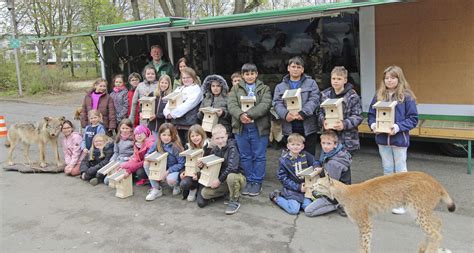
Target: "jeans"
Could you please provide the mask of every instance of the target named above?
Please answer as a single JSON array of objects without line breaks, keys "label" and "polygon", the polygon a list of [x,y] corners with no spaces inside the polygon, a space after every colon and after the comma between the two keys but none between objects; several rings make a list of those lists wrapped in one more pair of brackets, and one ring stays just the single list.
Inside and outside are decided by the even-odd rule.
[{"label": "jeans", "polygon": [[384,175],[394,174],[392,173],[407,172],[407,166],[406,162],[407,156],[407,147],[401,147],[382,145],[378,145],[384,171]]},{"label": "jeans", "polygon": [[245,175],[248,183],[262,183],[265,176],[266,168],[266,150],[268,143],[268,135],[259,135],[257,126],[253,123],[245,124],[241,133],[235,135],[240,154],[240,163],[244,170]]},{"label": "jeans", "polygon": [[288,213],[293,215],[297,215],[302,207],[304,210],[310,203],[311,205],[311,200],[307,198],[304,198],[304,202],[302,204],[295,200],[291,199],[286,199],[280,196],[276,198],[276,204]]},{"label": "jeans", "polygon": [[[172,172],[171,174],[170,172],[166,178],[166,181],[169,186],[175,186],[179,185],[179,176],[180,172]],[[149,181],[153,189],[154,188],[158,189],[160,188],[159,183],[158,181],[149,179]],[[148,177],[150,172],[149,167],[150,167],[148,163],[144,163],[144,169],[147,175]]]},{"label": "jeans", "polygon": [[337,204],[331,203],[328,199],[324,197],[320,197],[315,200],[311,203],[305,208],[304,209],[306,216],[312,217],[317,216],[331,212],[337,209]]}]

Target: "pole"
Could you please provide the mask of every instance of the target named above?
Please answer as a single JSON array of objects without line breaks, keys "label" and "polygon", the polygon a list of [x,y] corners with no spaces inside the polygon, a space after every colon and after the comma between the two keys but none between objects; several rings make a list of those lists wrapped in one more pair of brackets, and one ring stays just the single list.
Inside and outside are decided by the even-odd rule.
[{"label": "pole", "polygon": [[[15,60],[16,70],[18,85],[18,91],[19,97],[23,97],[22,90],[22,85],[20,75],[20,66],[18,54],[18,48],[14,48],[14,52]],[[14,0],[8,0],[7,2],[7,6],[8,10],[11,12],[11,20],[13,28],[13,38],[17,40],[17,26],[15,17],[14,4]]]}]

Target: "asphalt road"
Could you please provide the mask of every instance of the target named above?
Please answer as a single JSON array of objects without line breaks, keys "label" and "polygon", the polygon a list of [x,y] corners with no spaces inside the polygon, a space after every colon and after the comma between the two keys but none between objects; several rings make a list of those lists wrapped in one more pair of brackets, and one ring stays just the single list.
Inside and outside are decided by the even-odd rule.
[{"label": "asphalt road", "polygon": [[[335,213],[310,219],[302,214],[298,216],[290,216],[268,201],[268,193],[281,186],[276,178],[277,158],[280,152],[269,147],[267,155],[267,173],[262,194],[256,198],[246,197],[241,198],[242,206],[237,214],[230,216],[224,214],[225,206],[222,201],[216,201],[204,209],[198,208],[195,202],[191,203],[171,196],[171,190],[166,188],[164,196],[152,202],[145,202],[147,187],[134,187],[134,196],[124,199],[114,198],[114,190],[102,185],[94,187],[76,178],[66,177],[62,174],[28,174],[0,171],[0,252],[356,252],[358,245],[357,227],[348,220]],[[445,206],[440,204],[435,211],[443,220],[443,239],[442,246],[456,252],[473,252],[474,244],[474,176],[466,174],[467,159],[443,156],[432,144],[415,143],[409,150],[408,169],[427,172],[442,182],[456,203],[458,208],[455,213],[448,213]],[[425,237],[410,215],[396,216],[388,213],[375,218],[372,246],[372,252],[416,252],[418,243]],[[0,101],[0,115],[6,116],[7,123],[39,120],[45,116],[72,116],[77,103],[63,106],[20,103]],[[356,183],[382,174],[380,160],[376,147],[371,140],[365,140],[361,150],[354,157],[352,167],[353,182]],[[6,154],[3,137],[0,141],[0,163],[5,164]],[[15,160],[23,161],[21,148],[16,148]],[[38,159],[38,147],[32,147],[31,158]],[[48,147],[48,154],[53,154]],[[52,160],[50,155],[46,158]]]}]

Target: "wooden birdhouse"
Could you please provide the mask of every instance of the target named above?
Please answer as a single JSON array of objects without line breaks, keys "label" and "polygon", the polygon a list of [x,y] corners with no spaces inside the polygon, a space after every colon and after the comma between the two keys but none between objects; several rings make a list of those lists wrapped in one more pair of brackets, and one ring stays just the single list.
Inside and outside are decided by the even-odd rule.
[{"label": "wooden birdhouse", "polygon": [[202,122],[202,126],[205,132],[211,132],[213,127],[217,124],[218,120],[219,117],[217,113],[219,110],[220,109],[210,107],[207,107],[203,108],[198,109],[204,114]]},{"label": "wooden birdhouse", "polygon": [[374,109],[376,109],[376,128],[375,132],[378,133],[390,133],[395,122],[395,108],[397,104],[397,101],[387,102],[377,101],[373,106]]},{"label": "wooden birdhouse", "polygon": [[198,160],[203,162],[204,166],[201,170],[201,174],[200,178],[198,182],[204,186],[209,187],[210,187],[211,183],[217,179],[218,179],[219,174],[221,167],[221,165],[225,158],[221,158],[215,155],[208,155],[210,156],[203,157],[198,159]]},{"label": "wooden birdhouse", "polygon": [[184,156],[186,157],[185,170],[185,176],[189,176],[191,177],[200,171],[200,170],[196,165],[198,159],[202,157],[204,153],[204,149],[189,149],[185,151],[184,151],[179,154],[180,156]]},{"label": "wooden birdhouse", "polygon": [[282,98],[285,102],[287,107],[287,110],[292,113],[297,113],[302,110],[301,92],[301,88],[297,88],[299,89],[290,89],[285,91],[282,97]]},{"label": "wooden birdhouse", "polygon": [[323,102],[320,106],[320,107],[324,108],[325,112],[325,123],[327,124],[327,128],[329,129],[333,129],[337,123],[343,120],[343,108],[342,101],[343,103],[343,98],[338,98],[340,99],[328,99]]},{"label": "wooden birdhouse", "polygon": [[167,162],[168,153],[167,152],[163,153],[160,153],[156,151],[145,157],[145,161],[149,161],[150,165],[148,178],[151,180],[161,180],[161,179],[166,172]]},{"label": "wooden birdhouse", "polygon": [[[98,169],[98,173],[100,173],[104,175],[109,177],[116,172],[119,167],[120,163],[117,161],[110,161],[107,165],[103,166],[99,171]],[[109,187],[114,188],[114,183],[113,183],[109,181]]]},{"label": "wooden birdhouse", "polygon": [[124,170],[119,170],[113,174],[109,177],[109,181],[112,182],[115,186],[116,192],[115,196],[121,198],[126,198],[133,195],[132,175],[128,175],[125,179],[125,175],[126,171]]},{"label": "wooden birdhouse", "polygon": [[241,104],[241,108],[243,112],[246,112],[255,105],[256,101],[256,97],[254,96],[241,96],[240,99]]},{"label": "wooden birdhouse", "polygon": [[183,93],[175,91],[162,98],[167,101],[168,109],[171,110],[172,110],[178,107],[183,103],[183,99],[182,94]]},{"label": "wooden birdhouse", "polygon": [[311,166],[305,169],[301,169],[301,163],[298,164],[300,168],[296,170],[296,175],[299,177],[304,177],[305,183],[304,182],[305,193],[305,197],[308,198],[312,198],[313,187],[319,177],[318,171],[314,171],[313,167]]},{"label": "wooden birdhouse", "polygon": [[143,97],[139,99],[139,100],[141,107],[141,119],[150,119],[152,115],[155,115],[155,105],[156,97]]}]

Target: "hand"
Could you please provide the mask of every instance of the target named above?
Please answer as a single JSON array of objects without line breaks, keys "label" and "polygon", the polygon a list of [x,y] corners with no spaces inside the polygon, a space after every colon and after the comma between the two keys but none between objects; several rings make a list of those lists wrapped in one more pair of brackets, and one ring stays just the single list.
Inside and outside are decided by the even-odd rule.
[{"label": "hand", "polygon": [[394,124],[391,129],[391,133],[388,134],[390,135],[394,135],[398,133],[399,131],[399,126],[396,124]]},{"label": "hand", "polygon": [[168,170],[167,169],[165,173],[163,173],[163,176],[157,181],[163,181],[169,174]]},{"label": "hand", "polygon": [[321,167],[316,167],[316,169],[315,167],[313,171],[316,171],[318,176],[322,171],[324,169]]},{"label": "hand", "polygon": [[166,115],[166,119],[172,119],[172,118],[171,114],[167,114],[169,115]]},{"label": "hand", "polygon": [[295,119],[292,113],[287,113],[286,117],[286,121],[288,122],[292,122],[294,119],[295,121]]},{"label": "hand", "polygon": [[338,131],[342,131],[344,129],[344,125],[343,125],[342,121],[337,122],[334,126],[334,130]]},{"label": "hand", "polygon": [[218,109],[217,114],[220,118],[221,117],[223,113],[223,110],[222,109]]},{"label": "hand", "polygon": [[84,147],[83,152],[85,152],[85,154],[88,154],[89,152],[89,150],[85,148]]},{"label": "hand", "polygon": [[301,190],[301,192],[305,192],[305,184],[303,183],[301,186],[300,192]]},{"label": "hand", "polygon": [[301,121],[305,119],[298,113],[296,113],[296,120],[301,120]]},{"label": "hand", "polygon": [[152,115],[151,115],[149,120],[152,121],[156,119],[156,115],[154,114]]},{"label": "hand", "polygon": [[243,124],[247,124],[251,123],[252,119],[249,117],[248,117],[247,113],[244,113],[240,115],[240,119]]},{"label": "hand", "polygon": [[192,177],[193,180],[196,181],[198,180],[197,174],[194,174]]},{"label": "hand", "polygon": [[214,189],[218,188],[220,186],[221,182],[220,183],[219,179],[217,179],[213,181],[210,185],[211,188]]},{"label": "hand", "polygon": [[202,168],[204,165],[202,161],[198,160],[196,163],[196,165],[198,168]]},{"label": "hand", "polygon": [[131,174],[126,170],[124,169],[120,169],[124,171],[124,178],[126,178]]}]

